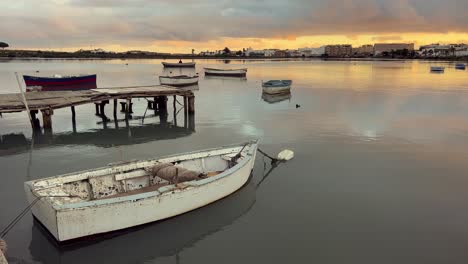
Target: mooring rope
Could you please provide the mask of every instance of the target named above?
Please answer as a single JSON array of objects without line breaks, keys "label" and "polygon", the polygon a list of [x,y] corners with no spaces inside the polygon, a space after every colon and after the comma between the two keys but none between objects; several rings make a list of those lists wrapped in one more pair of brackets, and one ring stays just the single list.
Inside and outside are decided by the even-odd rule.
[{"label": "mooring rope", "polygon": [[25,209],[20,212],[20,214],[15,217],[0,233],[0,237],[5,237],[12,228],[23,218],[26,214],[41,198],[50,197],[77,197],[79,196],[75,196],[67,195],[68,196],[62,195],[64,196],[40,196],[35,198]]}]

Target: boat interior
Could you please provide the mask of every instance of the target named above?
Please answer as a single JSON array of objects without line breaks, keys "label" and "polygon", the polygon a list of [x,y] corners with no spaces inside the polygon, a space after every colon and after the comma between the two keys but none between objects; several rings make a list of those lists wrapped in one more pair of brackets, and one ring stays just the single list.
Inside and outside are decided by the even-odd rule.
[{"label": "boat interior", "polygon": [[107,167],[33,181],[29,184],[35,196],[45,197],[54,204],[59,205],[114,198],[155,191],[162,193],[176,189],[182,189],[194,185],[190,183],[217,176],[246,158],[250,147],[234,147],[232,148],[215,150],[155,160],[137,161],[114,165],[111,164]]}]

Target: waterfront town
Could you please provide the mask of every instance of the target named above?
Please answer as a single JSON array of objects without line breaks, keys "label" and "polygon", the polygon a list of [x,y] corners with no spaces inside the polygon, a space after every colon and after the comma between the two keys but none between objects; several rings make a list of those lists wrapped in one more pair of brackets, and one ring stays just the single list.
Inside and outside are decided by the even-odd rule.
[{"label": "waterfront town", "polygon": [[197,52],[192,48],[191,53],[164,53],[152,51],[131,50],[122,52],[108,51],[100,48],[92,49],[81,49],[74,52],[34,50],[24,50],[6,49],[0,50],[0,57],[8,57],[13,58],[17,57],[72,58],[169,58],[173,57],[180,58],[200,57],[207,58],[234,58],[238,57],[253,58],[390,58],[421,59],[448,59],[463,60],[468,58],[468,44],[435,44],[423,45],[416,49],[414,43],[377,43],[353,47],[351,44],[326,45],[319,47],[307,47],[295,49],[262,49],[244,48],[241,50],[232,50],[227,47],[219,50],[209,50]]}]

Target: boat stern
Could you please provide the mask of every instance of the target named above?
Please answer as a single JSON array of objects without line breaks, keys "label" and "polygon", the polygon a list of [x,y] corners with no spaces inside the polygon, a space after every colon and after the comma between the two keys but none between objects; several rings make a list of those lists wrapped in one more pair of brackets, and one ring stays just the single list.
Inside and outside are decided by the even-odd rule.
[{"label": "boat stern", "polygon": [[35,204],[31,207],[31,211],[33,215],[41,224],[45,226],[48,231],[55,237],[55,239],[59,240],[59,236],[57,224],[57,212],[47,197],[40,197],[34,190],[34,181],[30,181],[24,183],[25,192],[28,203],[28,205]]}]

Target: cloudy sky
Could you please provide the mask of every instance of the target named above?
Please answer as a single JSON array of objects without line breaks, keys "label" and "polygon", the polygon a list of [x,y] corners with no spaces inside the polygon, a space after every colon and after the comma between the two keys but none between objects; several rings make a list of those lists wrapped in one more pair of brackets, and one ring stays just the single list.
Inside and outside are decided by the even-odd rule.
[{"label": "cloudy sky", "polygon": [[12,48],[75,50],[81,48],[100,48],[119,51],[131,49],[139,49],[166,52],[189,52],[193,48],[198,51],[210,49],[221,49],[227,46],[233,49],[239,49],[244,47],[263,48],[286,48],[313,47],[326,44],[345,43],[356,45],[379,42],[414,42],[418,45],[435,42],[468,42],[468,0],[253,0],[54,0],[2,0],[0,12],[0,40],[9,43]]}]

